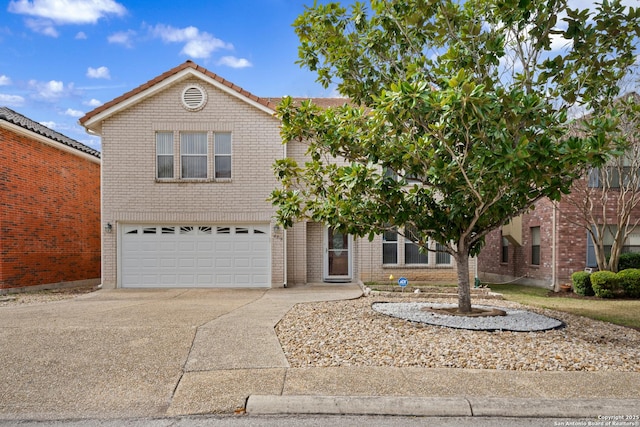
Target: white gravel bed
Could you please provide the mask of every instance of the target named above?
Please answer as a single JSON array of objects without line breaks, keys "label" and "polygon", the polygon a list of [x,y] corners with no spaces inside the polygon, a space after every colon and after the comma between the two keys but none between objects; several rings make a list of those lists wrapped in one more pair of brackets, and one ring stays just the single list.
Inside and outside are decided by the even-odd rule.
[{"label": "white gravel bed", "polygon": [[[477,300],[472,303],[520,310],[524,309],[565,322],[564,328],[541,332],[477,331],[436,326],[394,318],[372,310],[372,302],[399,301],[372,297],[343,301],[298,304],[287,313],[275,328],[291,367],[375,366],[490,369],[538,371],[613,371],[640,372],[640,331],[561,312],[525,307],[513,302],[489,300]],[[454,300],[438,300],[443,303],[455,303]]]},{"label": "white gravel bed", "polygon": [[[541,331],[559,328],[564,325],[562,321],[527,310],[503,309],[505,316],[497,316],[475,317],[448,315],[425,311],[424,308],[448,308],[457,307],[457,304],[450,304],[415,302],[394,303],[376,303],[372,305],[372,309],[380,313],[406,320],[434,325],[460,329],[494,331],[498,330],[520,332],[528,332]],[[496,306],[473,305],[473,307],[490,310]]]}]

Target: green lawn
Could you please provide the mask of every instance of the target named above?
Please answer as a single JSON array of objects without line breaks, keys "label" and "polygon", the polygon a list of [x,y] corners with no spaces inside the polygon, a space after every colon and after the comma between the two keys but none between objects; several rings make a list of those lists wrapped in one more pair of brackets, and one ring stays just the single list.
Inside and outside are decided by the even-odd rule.
[{"label": "green lawn", "polygon": [[489,284],[492,291],[500,293],[508,300],[531,306],[557,310],[629,327],[640,329],[640,300],[585,299],[558,297],[549,297],[547,289],[513,284],[501,285]]}]

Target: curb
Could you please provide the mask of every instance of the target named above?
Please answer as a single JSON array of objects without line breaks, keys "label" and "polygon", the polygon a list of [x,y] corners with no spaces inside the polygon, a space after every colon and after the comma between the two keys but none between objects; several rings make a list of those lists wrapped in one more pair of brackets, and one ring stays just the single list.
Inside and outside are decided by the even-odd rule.
[{"label": "curb", "polygon": [[446,397],[442,398],[416,397],[366,396],[254,395],[247,398],[246,413],[252,415],[282,415],[305,414],[338,415],[381,415],[445,417],[516,417],[539,418],[590,418],[603,421],[618,419],[630,419],[639,421],[640,411],[640,399],[535,399]]}]

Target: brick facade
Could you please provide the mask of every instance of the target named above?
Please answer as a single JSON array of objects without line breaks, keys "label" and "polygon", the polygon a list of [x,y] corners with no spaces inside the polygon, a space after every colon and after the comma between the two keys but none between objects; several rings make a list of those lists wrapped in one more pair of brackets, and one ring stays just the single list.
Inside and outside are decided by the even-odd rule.
[{"label": "brick facade", "polygon": [[[583,190],[587,180],[577,181],[572,192],[556,204],[546,199],[539,201],[533,210],[522,216],[522,246],[508,244],[508,263],[501,262],[501,245],[502,239],[501,230],[496,230],[487,236],[485,245],[478,259],[478,266],[482,281],[497,283],[509,281],[553,288],[558,285],[571,282],[571,273],[584,270],[587,266],[587,231],[582,224],[577,206],[585,196]],[[534,225],[540,227],[540,245],[541,261],[539,266],[531,265],[531,229]],[[612,197],[607,206],[607,215],[610,221],[615,218],[615,201]],[[633,219],[640,217],[640,206],[632,214]],[[594,211],[601,211],[601,206],[595,203]]]},{"label": "brick facade", "polygon": [[14,128],[5,127],[0,124],[0,289],[17,289],[27,287],[44,288],[84,282],[99,283],[100,271],[100,159],[92,159],[46,142],[44,137]]},{"label": "brick facade", "polygon": [[[159,93],[104,120],[101,126],[103,170],[103,224],[112,223],[114,231],[103,236],[103,286],[110,288],[118,286],[117,248],[120,224],[179,224],[184,223],[201,224],[269,224],[272,229],[274,209],[266,199],[277,183],[271,168],[275,159],[283,156],[283,148],[279,135],[279,121],[270,115],[196,78],[188,78],[167,87]],[[187,131],[230,132],[232,136],[232,180],[192,182],[174,180],[164,181],[156,179],[156,158],[155,135],[157,131],[173,131],[177,133]],[[197,84],[206,90],[208,101],[200,111],[189,111],[181,106],[181,94],[186,86]],[[271,268],[272,284],[283,284],[283,240],[281,234],[273,234],[271,252]],[[179,162],[179,155],[174,155],[174,163]]]},{"label": "brick facade", "polygon": [[[178,224],[187,222],[193,224],[269,224],[271,231],[271,286],[320,282],[325,279],[324,265],[325,257],[324,243],[326,228],[315,222],[302,222],[285,231],[275,227],[275,209],[267,199],[278,183],[272,169],[274,161],[286,155],[304,164],[306,147],[300,143],[281,144],[279,120],[273,116],[275,105],[268,100],[256,97],[189,61],[89,113],[79,120],[84,126],[101,135],[103,167],[102,194],[102,226],[113,224],[113,232],[103,234],[102,259],[102,285],[107,288],[120,287],[119,250],[122,224]],[[155,133],[168,131],[178,134],[183,131],[230,132],[232,136],[232,179],[224,181],[209,179],[198,182],[156,179]],[[389,268],[382,266],[381,238],[372,241],[355,239],[352,246],[352,280],[387,280],[390,274],[404,275],[412,281],[456,282],[455,265],[413,267],[393,266]],[[197,111],[190,111],[182,106],[181,95],[189,85],[198,85],[206,91],[207,103]],[[178,156],[174,156],[174,172],[180,169]],[[178,136],[174,136],[174,146],[178,147]]]}]

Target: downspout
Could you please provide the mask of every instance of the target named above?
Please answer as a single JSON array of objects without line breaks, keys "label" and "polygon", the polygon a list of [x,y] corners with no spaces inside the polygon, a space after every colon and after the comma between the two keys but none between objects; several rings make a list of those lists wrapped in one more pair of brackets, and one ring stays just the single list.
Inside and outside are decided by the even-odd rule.
[{"label": "downspout", "polygon": [[556,202],[553,202],[552,217],[552,289],[557,292],[559,288],[557,281],[557,240],[556,226],[557,206]]},{"label": "downspout", "polygon": [[[283,287],[286,288],[288,287],[287,280],[287,273],[288,265],[287,258],[288,260],[287,243],[287,228],[283,227],[283,254],[284,258],[283,263]],[[286,159],[287,157],[287,146],[286,142],[283,146],[283,158]]]}]

